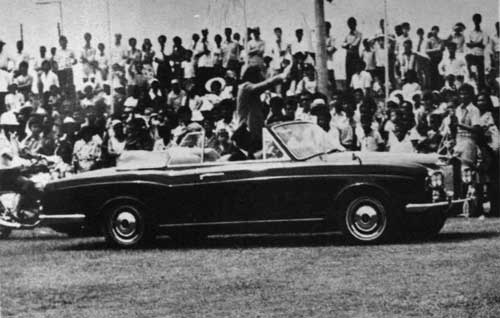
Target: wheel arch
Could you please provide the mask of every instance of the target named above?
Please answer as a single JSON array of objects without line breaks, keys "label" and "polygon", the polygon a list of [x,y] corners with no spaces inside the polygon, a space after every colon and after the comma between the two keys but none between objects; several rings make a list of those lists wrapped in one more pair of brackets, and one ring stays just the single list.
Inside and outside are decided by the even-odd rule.
[{"label": "wheel arch", "polygon": [[147,208],[147,205],[141,200],[134,196],[128,195],[121,195],[123,196],[118,196],[107,199],[104,203],[99,206],[96,217],[100,219],[109,208],[118,204],[128,203],[131,204],[138,205],[143,208]]},{"label": "wheel arch", "polygon": [[358,183],[349,184],[341,189],[335,197],[334,201],[335,207],[340,208],[347,204],[349,200],[353,198],[357,195],[365,194],[369,194],[379,196],[383,199],[388,201],[388,203],[393,204],[393,201],[391,201],[391,194],[388,190],[381,186],[375,183],[358,182]]}]

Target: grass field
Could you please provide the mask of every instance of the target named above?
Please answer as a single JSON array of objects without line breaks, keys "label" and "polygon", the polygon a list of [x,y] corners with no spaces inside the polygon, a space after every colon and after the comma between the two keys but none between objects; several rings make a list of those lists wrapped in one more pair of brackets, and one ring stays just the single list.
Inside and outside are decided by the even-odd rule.
[{"label": "grass field", "polygon": [[107,249],[101,238],[71,239],[42,228],[32,232],[17,232],[8,240],[0,242],[1,288],[1,307],[2,317],[291,317],[500,317],[500,220],[450,219],[439,237],[431,241],[411,241],[395,244],[376,246],[354,246],[347,244],[340,235],[212,237],[197,246],[179,247],[168,239],[160,239],[155,247],[147,250],[118,251]]}]

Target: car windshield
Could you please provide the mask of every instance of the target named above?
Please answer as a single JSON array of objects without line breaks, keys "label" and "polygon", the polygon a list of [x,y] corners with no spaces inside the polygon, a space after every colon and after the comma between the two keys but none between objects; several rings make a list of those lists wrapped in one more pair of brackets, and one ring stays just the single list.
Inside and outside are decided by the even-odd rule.
[{"label": "car windshield", "polygon": [[275,126],[272,129],[283,144],[296,159],[301,160],[332,151],[337,150],[338,148],[325,131],[315,124],[306,122],[291,122]]}]

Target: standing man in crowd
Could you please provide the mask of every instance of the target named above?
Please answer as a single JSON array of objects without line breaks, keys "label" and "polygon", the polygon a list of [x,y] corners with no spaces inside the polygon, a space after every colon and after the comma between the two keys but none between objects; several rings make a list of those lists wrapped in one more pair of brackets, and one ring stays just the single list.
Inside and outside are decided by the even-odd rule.
[{"label": "standing man in crowd", "polygon": [[83,48],[81,53],[80,58],[82,65],[82,69],[85,75],[86,74],[90,74],[91,72],[93,62],[94,63],[96,56],[97,52],[95,48],[92,46],[91,41],[92,37],[90,33],[88,33],[88,32],[84,34],[84,38],[85,44]]},{"label": "standing man in crowd", "polygon": [[469,54],[467,55],[468,69],[469,73],[472,73],[472,66],[476,66],[478,85],[480,87],[484,86],[485,70],[485,50],[488,44],[488,36],[481,28],[482,17],[479,13],[475,13],[472,18],[474,25],[474,29],[470,33],[467,40],[466,45],[469,49]]},{"label": "standing man in crowd", "polygon": [[74,52],[67,47],[68,42],[66,36],[61,36],[59,39],[60,49],[56,53],[56,57],[55,57],[58,68],[57,74],[59,82],[63,91],[70,96],[72,90],[74,93],[74,84],[73,67],[77,62]]},{"label": "standing man in crowd", "polygon": [[114,44],[110,51],[110,64],[111,66],[115,64],[117,64],[121,66],[125,66],[127,54],[126,56],[127,49],[122,45],[122,36],[120,33],[116,33],[118,34],[115,34],[115,39]]},{"label": "standing man in crowd", "polygon": [[336,88],[335,76],[334,69],[334,55],[337,50],[335,46],[335,39],[331,34],[331,24],[328,20],[325,23],[325,36],[327,59],[327,63],[328,77],[331,89],[331,90],[335,90]]},{"label": "standing man in crowd", "polygon": [[194,55],[198,62],[197,65],[197,81],[196,85],[199,89],[203,89],[206,82],[211,78],[214,66],[213,62],[212,53],[213,49],[208,37],[209,32],[206,28],[201,31],[202,35],[202,38],[196,42],[194,50]]},{"label": "standing man in crowd", "polygon": [[443,41],[439,37],[439,26],[433,26],[429,35],[427,43],[426,53],[429,58],[430,62],[430,87],[433,89],[440,89],[442,86],[442,81],[438,69],[439,63],[441,62],[443,55],[443,48],[444,50]]},{"label": "standing man in crowd", "polygon": [[359,48],[362,39],[362,35],[357,29],[357,21],[354,17],[350,17],[347,21],[347,25],[349,29],[349,32],[344,41],[342,46],[346,51],[346,87],[350,87],[350,83],[352,76],[355,72],[357,61],[360,59]]},{"label": "standing man in crowd", "polygon": [[239,74],[239,48],[239,44],[232,40],[232,28],[225,28],[224,32],[225,38],[222,44],[222,54],[223,68],[226,70],[231,70]]},{"label": "standing man in crowd", "polygon": [[277,74],[281,71],[282,67],[282,63],[287,51],[287,47],[282,38],[282,30],[279,26],[274,29],[275,40],[271,46],[271,55],[272,59],[271,63],[273,72],[273,75]]}]

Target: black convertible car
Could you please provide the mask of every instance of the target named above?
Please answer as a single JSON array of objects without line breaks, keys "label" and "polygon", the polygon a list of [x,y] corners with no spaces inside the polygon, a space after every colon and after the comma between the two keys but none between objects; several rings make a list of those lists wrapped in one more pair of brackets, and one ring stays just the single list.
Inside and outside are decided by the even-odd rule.
[{"label": "black convertible car", "polygon": [[160,152],[135,151],[123,153],[117,167],[85,173],[47,184],[42,202],[44,220],[54,223],[53,227],[60,231],[71,231],[76,223],[91,229],[101,229],[109,242],[118,247],[133,247],[149,241],[160,233],[169,235],[175,239],[200,237],[217,233],[327,232],[340,230],[351,239],[360,243],[371,243],[384,241],[401,231],[428,235],[437,234],[443,226],[449,209],[464,202],[454,195],[453,167],[449,163],[436,155],[340,152],[328,142],[325,132],[315,124],[297,121],[271,125],[263,130],[263,149],[259,159],[236,162],[227,161],[213,150],[197,146],[197,136],[190,136],[183,146]]}]

